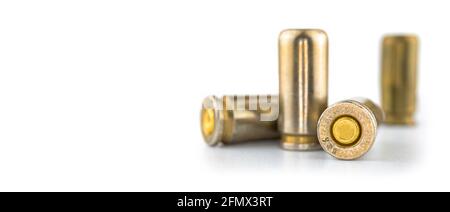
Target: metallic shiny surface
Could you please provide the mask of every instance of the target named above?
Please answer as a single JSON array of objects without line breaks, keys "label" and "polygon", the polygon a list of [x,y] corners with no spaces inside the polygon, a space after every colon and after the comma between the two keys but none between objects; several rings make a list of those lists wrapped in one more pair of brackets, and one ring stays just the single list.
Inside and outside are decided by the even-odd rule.
[{"label": "metallic shiny surface", "polygon": [[207,136],[211,136],[214,131],[215,127],[215,114],[213,109],[203,109],[201,113],[201,123],[202,131],[203,135]]},{"label": "metallic shiny surface", "polygon": [[[318,138],[323,149],[328,153],[338,159],[347,160],[351,160],[359,158],[369,151],[375,141],[378,126],[384,119],[383,110],[374,103],[370,99],[357,98],[353,99],[347,100],[332,105],[324,111],[319,120],[317,128]],[[335,128],[336,122],[341,122],[340,126]]]},{"label": "metallic shiny surface", "polygon": [[280,109],[279,130],[282,136],[282,148],[292,150],[305,150],[320,149],[316,132],[317,122],[322,112],[326,109],[328,102],[328,38],[324,31],[316,29],[289,29],[281,32],[279,36],[279,83]]},{"label": "metallic shiny surface", "polygon": [[361,129],[360,125],[358,121],[352,117],[348,116],[343,116],[338,118],[337,118],[332,125],[331,129],[333,137],[334,137],[337,142],[343,145],[352,145],[358,140],[361,133]]},{"label": "metallic shiny surface", "polygon": [[386,115],[385,123],[390,124],[397,124],[410,125],[414,124],[414,113],[416,109],[416,103],[418,51],[418,37],[413,35],[389,35],[384,37],[382,45],[381,89],[382,95],[381,101],[382,107]]},{"label": "metallic shiny surface", "polygon": [[235,96],[231,95],[220,98],[214,96],[210,96],[204,99],[201,112],[201,129],[203,137],[206,143],[212,146],[219,144],[231,144],[257,140],[270,139],[275,139],[280,137],[277,129],[278,109],[278,96],[269,96],[265,95],[257,96]]}]

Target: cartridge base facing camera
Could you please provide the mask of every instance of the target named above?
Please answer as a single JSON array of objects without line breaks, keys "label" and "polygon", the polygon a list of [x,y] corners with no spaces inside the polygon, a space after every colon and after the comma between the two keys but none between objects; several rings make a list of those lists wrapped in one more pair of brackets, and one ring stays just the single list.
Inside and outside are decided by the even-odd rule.
[{"label": "cartridge base facing camera", "polygon": [[343,101],[335,104],[326,109],[319,119],[318,126],[318,138],[323,149],[328,153],[338,159],[349,160],[358,158],[364,155],[372,146],[375,140],[378,125],[382,122],[384,116],[382,110],[370,100],[360,98]]},{"label": "cartridge base facing camera", "polygon": [[233,144],[256,140],[275,139],[280,137],[277,129],[278,109],[278,96],[271,95],[249,96],[238,96],[230,95],[221,97],[210,96],[204,99],[202,106],[200,122],[202,135],[206,143],[211,146],[219,144]]}]

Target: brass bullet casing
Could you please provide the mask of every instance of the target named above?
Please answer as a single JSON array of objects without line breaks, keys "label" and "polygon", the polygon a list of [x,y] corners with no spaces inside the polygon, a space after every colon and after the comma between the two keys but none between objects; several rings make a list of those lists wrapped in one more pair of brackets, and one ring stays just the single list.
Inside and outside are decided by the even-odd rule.
[{"label": "brass bullet casing", "polygon": [[282,148],[290,150],[306,150],[321,149],[317,139],[316,128],[319,117],[326,108],[328,103],[328,40],[327,35],[324,31],[316,29],[289,29],[281,32],[279,36],[279,83],[280,111],[279,128],[282,138]]},{"label": "brass bullet casing", "polygon": [[370,100],[362,98],[353,98],[355,99],[346,100],[335,104],[326,109],[320,117],[317,128],[318,138],[323,149],[328,153],[336,158],[346,160],[350,160],[358,158],[365,154],[372,146],[375,140],[378,125],[383,122],[384,116],[382,109]]},{"label": "brass bullet casing", "polygon": [[256,140],[271,139],[280,138],[277,128],[278,110],[278,96],[263,95],[257,96],[237,96],[231,95],[220,98],[214,96],[210,96],[204,99],[201,112],[201,126],[202,134],[206,143],[212,146],[219,144],[230,144]]},{"label": "brass bullet casing", "polygon": [[384,121],[388,124],[399,124],[410,125],[414,124],[414,114],[416,107],[416,94],[417,74],[418,52],[418,40],[417,36],[411,35],[391,35],[383,37],[382,50],[381,85],[382,89],[381,101],[382,107],[386,115],[386,120]]}]

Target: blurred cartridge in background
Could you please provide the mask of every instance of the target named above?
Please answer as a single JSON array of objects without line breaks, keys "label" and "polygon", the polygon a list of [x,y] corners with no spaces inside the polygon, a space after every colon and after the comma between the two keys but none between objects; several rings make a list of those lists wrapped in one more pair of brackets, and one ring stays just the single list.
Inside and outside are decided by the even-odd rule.
[{"label": "blurred cartridge in background", "polygon": [[326,108],[328,99],[328,40],[327,35],[324,31],[316,29],[289,29],[281,32],[279,36],[279,84],[280,110],[279,129],[282,139],[282,148],[290,150],[306,150],[321,149],[317,138],[317,132],[316,128],[319,117]]},{"label": "blurred cartridge in background", "polygon": [[388,35],[383,38],[382,47],[381,84],[381,100],[382,108],[386,115],[385,123],[389,124],[414,125],[414,114],[416,109],[417,75],[418,53],[418,40],[417,36],[411,35]]},{"label": "blurred cartridge in background", "polygon": [[201,112],[201,126],[202,134],[206,143],[212,146],[218,144],[232,144],[255,140],[274,139],[281,137],[277,130],[277,124],[279,109],[278,100],[278,96],[272,95],[238,96],[230,95],[221,97],[210,96],[204,99]]},{"label": "blurred cartridge in background", "polygon": [[324,150],[331,155],[339,159],[348,160],[359,158],[367,152],[372,146],[375,140],[378,126],[383,122],[384,116],[382,109],[369,99],[361,98],[355,98],[336,103],[325,110],[321,116],[318,123],[318,136],[321,145]]}]

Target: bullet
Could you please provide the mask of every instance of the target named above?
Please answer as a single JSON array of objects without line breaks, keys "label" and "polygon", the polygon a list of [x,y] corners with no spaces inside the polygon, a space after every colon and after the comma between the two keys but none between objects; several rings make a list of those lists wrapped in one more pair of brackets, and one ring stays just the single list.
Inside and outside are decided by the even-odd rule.
[{"label": "bullet", "polygon": [[214,96],[210,96],[204,99],[201,112],[201,129],[203,137],[206,143],[212,146],[219,144],[233,144],[256,140],[273,139],[279,138],[280,136],[277,130],[278,110],[278,96],[273,95],[243,96],[228,95],[221,98]]},{"label": "bullet", "polygon": [[418,40],[417,36],[411,35],[390,35],[384,37],[382,45],[381,88],[381,101],[382,107],[386,115],[385,123],[389,124],[412,125],[414,124],[414,113],[416,109],[416,94],[417,74],[418,52]]},{"label": "bullet", "polygon": [[352,160],[360,157],[370,150],[375,140],[378,126],[383,122],[384,116],[382,109],[370,100],[363,98],[356,98],[339,102],[331,106],[324,111],[319,120],[317,128],[318,138],[323,149],[328,153],[338,159],[347,160]]},{"label": "bullet", "polygon": [[281,32],[279,36],[279,84],[280,110],[279,129],[282,139],[282,148],[290,150],[308,150],[321,149],[317,139],[316,128],[319,117],[326,108],[328,99],[328,40],[327,35],[324,31],[316,29],[289,29]]}]

